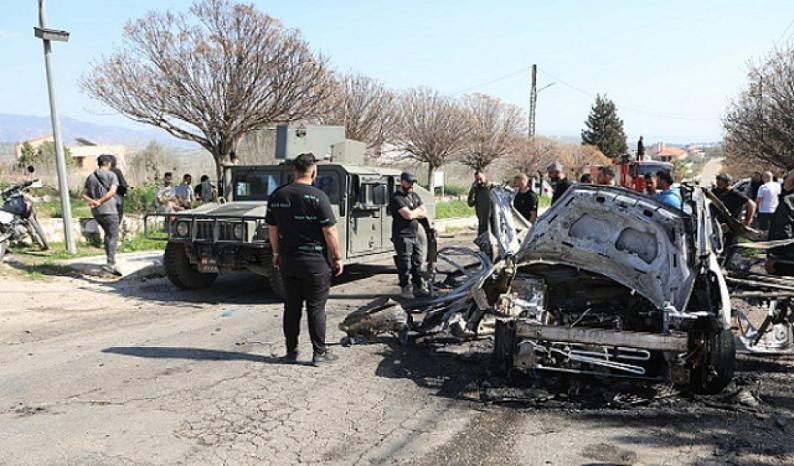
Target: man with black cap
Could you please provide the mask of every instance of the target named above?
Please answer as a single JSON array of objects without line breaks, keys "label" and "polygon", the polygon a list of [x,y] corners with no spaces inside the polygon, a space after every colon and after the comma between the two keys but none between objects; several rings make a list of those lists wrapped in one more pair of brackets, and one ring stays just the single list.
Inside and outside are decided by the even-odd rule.
[{"label": "man with black cap", "polygon": [[111,169],[111,155],[103,154],[97,158],[98,168],[87,177],[84,186],[84,190],[81,197],[91,208],[92,215],[104,233],[104,244],[107,262],[102,270],[117,276],[121,275],[115,265],[115,253],[118,245],[119,233],[119,217],[118,204],[115,196],[119,186],[119,179]]},{"label": "man with black cap", "polygon": [[[400,178],[400,188],[395,191],[390,200],[390,210],[392,217],[392,241],[395,247],[401,297],[408,299],[413,298],[417,294],[427,294],[421,275],[421,268],[424,252],[418,236],[419,219],[427,218],[427,211],[419,196],[414,190],[414,185],[417,180],[415,175],[409,172],[402,172]],[[413,291],[409,283],[409,277],[414,286]]]},{"label": "man with black cap", "polygon": [[327,350],[325,339],[326,329],[326,317],[325,306],[329,293],[332,272],[338,276],[344,271],[335,219],[327,194],[312,185],[317,175],[316,161],[313,154],[305,153],[297,156],[293,161],[294,173],[294,182],[276,189],[269,197],[266,218],[266,222],[269,226],[269,237],[273,253],[273,265],[280,273],[285,291],[283,325],[286,342],[286,361],[298,361],[298,340],[302,310],[305,302],[308,318],[308,326],[313,349],[312,364],[316,366],[334,361],[338,358]]}]

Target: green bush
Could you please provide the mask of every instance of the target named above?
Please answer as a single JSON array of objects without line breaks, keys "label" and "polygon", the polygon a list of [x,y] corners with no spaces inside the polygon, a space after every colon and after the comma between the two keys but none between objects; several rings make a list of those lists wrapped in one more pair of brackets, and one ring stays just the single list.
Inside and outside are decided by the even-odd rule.
[{"label": "green bush", "polygon": [[156,195],[157,187],[153,184],[146,184],[128,189],[125,199],[125,212],[132,214],[142,214],[155,211],[156,205]]}]

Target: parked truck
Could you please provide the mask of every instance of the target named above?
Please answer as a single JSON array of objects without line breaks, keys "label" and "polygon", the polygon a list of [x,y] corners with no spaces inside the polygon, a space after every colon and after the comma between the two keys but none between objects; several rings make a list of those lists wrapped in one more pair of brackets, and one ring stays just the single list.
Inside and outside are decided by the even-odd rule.
[{"label": "parked truck", "polygon": [[[312,152],[321,160],[318,164],[318,174],[314,184],[328,195],[337,223],[343,257],[346,264],[368,263],[393,256],[391,237],[392,214],[388,208],[390,196],[399,186],[400,169],[364,166],[364,143],[345,139],[343,127],[316,126],[312,127],[282,125],[275,129],[275,163],[264,165],[226,166],[221,184],[223,194],[216,203],[204,204],[196,208],[179,212],[153,213],[146,216],[146,237],[167,241],[164,257],[165,274],[173,284],[182,289],[197,289],[209,287],[220,273],[238,270],[246,270],[265,277],[276,297],[283,297],[283,286],[279,275],[272,265],[272,252],[265,220],[268,197],[279,186],[292,182],[293,174],[291,159],[303,152]],[[434,199],[430,192],[418,186],[416,190],[427,207],[432,219],[435,215]]]}]

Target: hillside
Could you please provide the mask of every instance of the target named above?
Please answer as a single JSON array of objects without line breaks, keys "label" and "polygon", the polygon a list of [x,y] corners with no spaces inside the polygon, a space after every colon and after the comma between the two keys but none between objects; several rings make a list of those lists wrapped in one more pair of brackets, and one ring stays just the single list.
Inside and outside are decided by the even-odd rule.
[{"label": "hillside", "polygon": [[[98,143],[113,144],[125,144],[133,150],[143,148],[150,140],[155,140],[164,145],[189,149],[197,149],[195,144],[172,137],[164,131],[155,128],[147,129],[133,129],[114,126],[100,125],[62,116],[61,123],[64,139],[67,144],[73,143],[75,137],[82,137]],[[13,143],[51,133],[51,122],[49,116],[34,116],[0,113],[0,142]]]}]

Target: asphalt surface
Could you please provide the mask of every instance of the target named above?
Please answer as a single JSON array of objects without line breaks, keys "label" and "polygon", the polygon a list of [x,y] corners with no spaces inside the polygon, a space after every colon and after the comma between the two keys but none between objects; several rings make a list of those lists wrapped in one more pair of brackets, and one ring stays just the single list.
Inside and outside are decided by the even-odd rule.
[{"label": "asphalt surface", "polygon": [[[89,278],[50,277],[43,280],[27,279],[1,265],[0,320],[0,464],[144,465],[149,464],[408,464],[426,465],[494,464],[559,465],[584,464],[794,464],[794,406],[791,358],[740,358],[736,383],[718,397],[697,397],[665,387],[641,390],[608,382],[556,381],[551,390],[537,390],[525,381],[510,382],[487,373],[489,340],[460,343],[424,338],[403,347],[388,335],[368,344],[332,348],[340,357],[338,363],[317,369],[308,365],[311,353],[305,328],[301,340],[301,364],[282,363],[281,305],[271,299],[259,277],[243,274],[223,276],[211,289],[194,292],[176,290],[164,279],[113,282]],[[333,288],[328,307],[328,341],[337,342],[344,336],[336,327],[347,313],[378,296],[398,292],[393,271],[385,265],[356,268]]]}]

